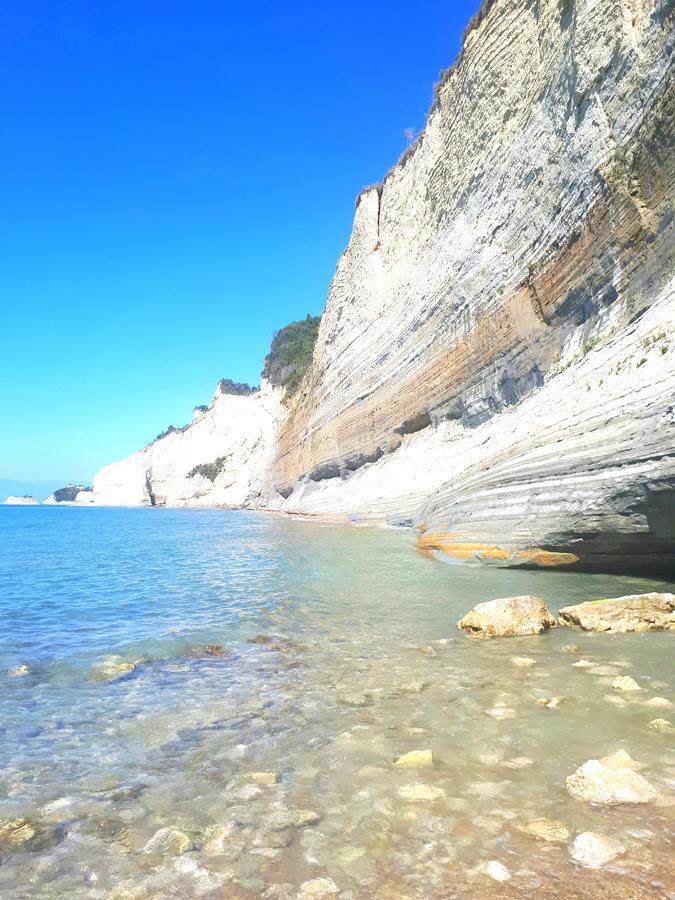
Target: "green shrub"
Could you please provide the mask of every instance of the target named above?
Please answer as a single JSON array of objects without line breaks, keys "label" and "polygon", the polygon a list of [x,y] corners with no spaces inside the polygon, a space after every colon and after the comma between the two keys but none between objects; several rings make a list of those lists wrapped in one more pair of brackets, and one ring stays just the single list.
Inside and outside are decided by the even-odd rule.
[{"label": "green shrub", "polygon": [[260,389],[245,383],[237,383],[228,378],[224,378],[219,381],[219,387],[222,393],[234,395],[248,395],[256,392]]},{"label": "green shrub", "polygon": [[308,315],[305,319],[291,323],[275,333],[271,344],[270,351],[265,360],[263,375],[271,384],[285,386],[288,397],[296,393],[305,374],[311,365],[314,348],[317,338],[321,317]]},{"label": "green shrub", "polygon": [[200,464],[194,467],[187,475],[188,479],[198,475],[208,479],[213,483],[225,466],[227,458],[225,457],[219,457],[212,462]]}]

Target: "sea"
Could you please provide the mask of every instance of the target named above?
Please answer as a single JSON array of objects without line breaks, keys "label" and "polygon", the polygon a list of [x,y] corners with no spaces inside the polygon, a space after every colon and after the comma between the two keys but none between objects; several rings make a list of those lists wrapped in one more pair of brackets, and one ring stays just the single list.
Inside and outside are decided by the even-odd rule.
[{"label": "sea", "polygon": [[[248,511],[53,507],[0,507],[0,898],[242,898],[377,900],[495,897],[665,897],[674,896],[675,770],[675,633],[587,634],[558,627],[541,636],[480,640],[457,630],[457,621],[477,602],[525,593],[541,596],[552,611],[577,602],[656,590],[675,590],[675,583],[634,577],[504,569],[444,563],[418,552],[411,531],[311,522]],[[580,765],[624,750],[658,794],[652,803],[597,807],[571,797],[565,781]],[[570,853],[576,835],[590,831],[616,840],[622,851],[598,870],[578,863]],[[641,690],[627,693],[612,687],[618,675],[631,675]],[[553,820],[556,840],[542,839],[533,821]],[[421,751],[421,765],[394,764],[411,751]]]}]

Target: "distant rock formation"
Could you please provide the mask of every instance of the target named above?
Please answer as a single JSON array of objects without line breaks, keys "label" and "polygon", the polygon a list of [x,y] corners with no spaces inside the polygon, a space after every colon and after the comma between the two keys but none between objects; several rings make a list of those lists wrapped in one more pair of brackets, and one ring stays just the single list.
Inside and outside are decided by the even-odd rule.
[{"label": "distant rock formation", "polygon": [[33,497],[28,495],[22,496],[13,496],[9,495],[4,501],[4,505],[39,505],[39,501]]},{"label": "distant rock formation", "polygon": [[88,486],[68,484],[68,485],[55,491],[42,502],[46,505],[82,503],[93,503],[93,499],[92,488]]},{"label": "distant rock formation", "polygon": [[461,56],[440,80],[425,131],[382,182],[359,196],[349,245],[338,262],[309,366],[295,369],[284,403],[268,387],[251,396],[220,398],[188,425],[98,474],[93,485],[96,502],[265,506],[291,512],[344,515],[356,521],[417,527],[421,549],[443,558],[506,565],[583,567],[590,570],[672,571],[675,566],[675,296],[673,257],[673,189],[675,178],[672,4],[663,0],[612,0],[591,4],[541,0],[486,0],[465,35]]}]

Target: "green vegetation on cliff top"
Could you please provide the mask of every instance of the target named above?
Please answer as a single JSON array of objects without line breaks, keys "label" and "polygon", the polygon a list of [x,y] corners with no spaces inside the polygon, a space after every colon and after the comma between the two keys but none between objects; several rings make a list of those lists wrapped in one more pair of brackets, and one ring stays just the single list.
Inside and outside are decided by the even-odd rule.
[{"label": "green vegetation on cliff top", "polygon": [[248,384],[235,382],[228,378],[224,378],[219,381],[219,387],[222,393],[226,394],[246,396],[256,392],[260,389],[259,388]]},{"label": "green vegetation on cliff top", "polygon": [[264,366],[263,375],[271,384],[285,386],[288,397],[295,394],[311,364],[314,348],[317,338],[321,317],[308,315],[305,319],[290,323],[275,333]]}]

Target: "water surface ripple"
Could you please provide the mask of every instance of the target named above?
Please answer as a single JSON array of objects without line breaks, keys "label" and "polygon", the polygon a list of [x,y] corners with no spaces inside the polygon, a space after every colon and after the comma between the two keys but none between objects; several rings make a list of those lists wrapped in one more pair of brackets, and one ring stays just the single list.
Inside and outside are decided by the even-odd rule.
[{"label": "water surface ripple", "polygon": [[[544,636],[480,642],[456,631],[456,622],[475,602],[527,592],[543,596],[552,610],[578,601],[675,586],[647,579],[442,565],[417,553],[410,533],[292,521],[268,515],[223,511],[0,507],[0,896],[10,898],[280,898],[340,896],[345,900],[468,897],[668,897],[675,891],[672,871],[675,783],[673,736],[648,725],[655,717],[675,722],[675,711],[645,704],[653,695],[675,702],[672,634],[586,635],[559,628]],[[568,796],[564,780],[585,760],[627,750],[659,793],[658,801],[643,806],[593,807]],[[569,845],[576,834],[589,830],[620,839],[626,852],[600,870],[584,869],[570,858]],[[521,831],[522,826],[541,816],[561,821],[570,830],[570,841],[549,844]],[[15,844],[2,839],[2,821],[27,819],[33,836]],[[427,749],[433,750],[433,767],[409,768],[392,765],[404,752]],[[628,696],[611,689],[616,674],[631,674],[644,690]],[[510,881],[494,882],[487,866],[495,861],[508,869]],[[300,885],[317,877],[328,879],[322,895]],[[259,784],[252,775],[275,772],[278,783]],[[519,669],[512,657],[529,656],[535,663]],[[22,664],[31,668],[26,676],[6,674]],[[561,697],[555,710],[536,702]],[[573,666],[584,657],[593,666]]]}]

